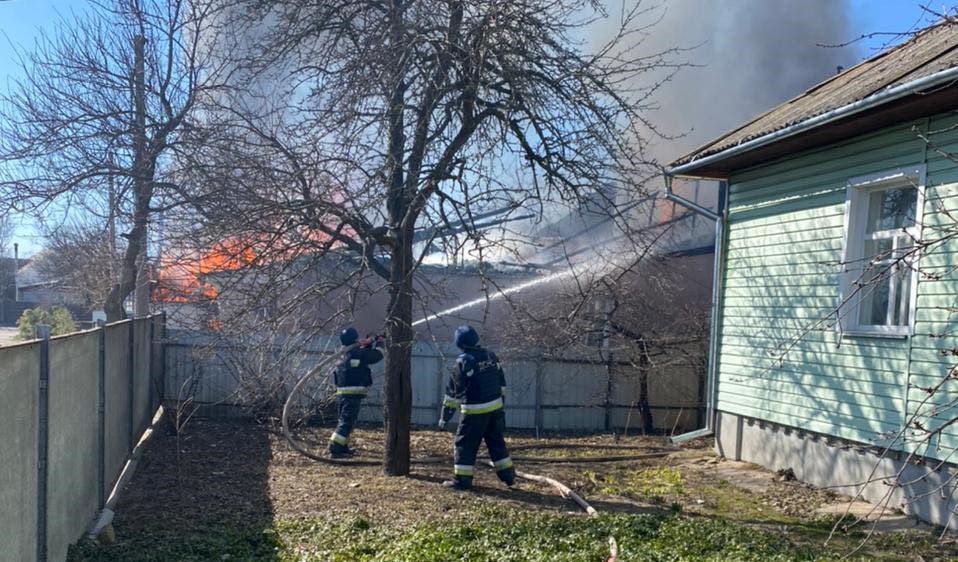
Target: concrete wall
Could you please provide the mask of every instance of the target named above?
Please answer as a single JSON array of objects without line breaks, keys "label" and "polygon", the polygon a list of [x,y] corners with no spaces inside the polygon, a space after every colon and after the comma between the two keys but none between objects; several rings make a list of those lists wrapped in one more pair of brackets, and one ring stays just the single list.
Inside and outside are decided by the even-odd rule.
[{"label": "concrete wall", "polygon": [[105,465],[107,474],[115,475],[114,479],[107,482],[108,488],[112,485],[125,464],[126,456],[131,447],[129,438],[130,418],[129,382],[130,378],[129,363],[129,322],[109,324],[105,329],[105,377],[106,399],[105,403],[106,433]]},{"label": "concrete wall", "polygon": [[50,346],[49,407],[49,470],[47,496],[48,506],[48,560],[64,560],[69,545],[75,542],[88,526],[97,509],[97,470],[98,350],[99,334],[93,331],[51,340]]},{"label": "concrete wall", "polygon": [[[0,562],[33,562],[43,548],[49,561],[65,560],[68,547],[79,539],[95,517],[112,484],[119,476],[131,447],[130,430],[130,395],[137,397],[136,427],[144,427],[153,414],[149,405],[150,319],[135,320],[135,334],[144,339],[134,347],[136,369],[130,373],[129,337],[131,322],[116,323],[107,327],[51,339],[48,345],[45,417],[41,399],[42,344],[35,342],[0,348],[0,519]],[[40,468],[40,451],[47,456],[46,473]],[[104,401],[100,400],[101,372],[105,386]],[[47,526],[40,528],[41,514],[45,514]],[[100,406],[104,408],[104,423],[100,424]],[[101,343],[105,344],[103,358],[101,364]],[[99,496],[102,482],[104,497]]]},{"label": "concrete wall", "polygon": [[[718,454],[727,458],[755,463],[772,470],[791,468],[799,480],[820,487],[828,487],[840,493],[854,496],[858,494],[871,503],[897,509],[904,507],[905,512],[930,522],[958,530],[958,522],[950,516],[958,507],[958,499],[954,498],[958,487],[952,480],[958,466],[948,465],[938,473],[927,467],[905,462],[904,456],[894,452],[884,458],[879,454],[881,449],[865,444],[841,440],[791,427],[719,411],[716,426],[716,446]],[[901,486],[887,486],[882,480],[896,482]],[[933,492],[941,486],[943,492]]]},{"label": "concrete wall", "polygon": [[0,456],[0,534],[2,545],[0,549],[0,562],[31,562],[36,559],[37,501],[37,392],[39,376],[39,344],[31,343],[8,347],[0,348],[0,448],[3,452]]}]

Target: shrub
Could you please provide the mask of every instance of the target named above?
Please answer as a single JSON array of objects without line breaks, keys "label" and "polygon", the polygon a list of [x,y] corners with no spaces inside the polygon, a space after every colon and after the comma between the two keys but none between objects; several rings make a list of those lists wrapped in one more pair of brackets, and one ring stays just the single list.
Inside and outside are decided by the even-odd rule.
[{"label": "shrub", "polygon": [[36,337],[36,327],[43,324],[51,325],[53,336],[69,333],[78,330],[69,311],[64,306],[55,306],[53,307],[37,307],[25,310],[17,322],[19,340],[28,340]]}]

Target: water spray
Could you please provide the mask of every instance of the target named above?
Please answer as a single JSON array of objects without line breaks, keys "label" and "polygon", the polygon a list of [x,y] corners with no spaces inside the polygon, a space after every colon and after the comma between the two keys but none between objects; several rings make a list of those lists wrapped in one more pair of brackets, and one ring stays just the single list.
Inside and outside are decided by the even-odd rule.
[{"label": "water spray", "polygon": [[[493,294],[471,300],[427,316],[412,323],[412,327],[464,310],[489,302],[495,301],[507,296],[524,291],[531,288],[563,279],[567,277],[574,276],[577,272],[574,266],[569,266],[567,269],[513,286],[503,290],[499,290]],[[614,264],[610,263],[597,269],[597,272],[604,271]]]}]

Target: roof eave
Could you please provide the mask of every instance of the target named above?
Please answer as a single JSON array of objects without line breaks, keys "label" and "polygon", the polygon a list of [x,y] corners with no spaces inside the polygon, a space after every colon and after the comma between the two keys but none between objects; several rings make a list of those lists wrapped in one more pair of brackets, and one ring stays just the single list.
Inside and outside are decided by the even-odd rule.
[{"label": "roof eave", "polygon": [[670,165],[666,170],[666,174],[672,176],[685,176],[726,177],[727,173],[716,171],[717,164],[762,147],[768,146],[834,122],[847,118],[905,97],[958,79],[958,65],[903,84],[886,89],[854,102],[739,144],[716,153],[693,159],[688,162]]}]

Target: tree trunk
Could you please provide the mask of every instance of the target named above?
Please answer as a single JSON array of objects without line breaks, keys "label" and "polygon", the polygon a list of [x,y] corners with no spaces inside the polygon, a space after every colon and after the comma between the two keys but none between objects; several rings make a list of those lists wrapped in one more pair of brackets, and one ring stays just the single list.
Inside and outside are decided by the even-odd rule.
[{"label": "tree trunk", "polygon": [[134,294],[134,317],[140,317],[149,316],[150,312],[150,294],[148,266],[147,258],[148,252],[148,229],[144,227],[141,232],[140,237],[140,248],[136,258],[136,278]]},{"label": "tree trunk", "polygon": [[390,19],[390,43],[395,46],[392,80],[386,85],[390,90],[390,102],[388,110],[389,132],[389,147],[387,155],[388,185],[387,207],[391,234],[395,238],[390,250],[390,299],[386,322],[387,349],[384,390],[385,397],[384,412],[385,436],[384,473],[393,476],[408,475],[410,467],[410,438],[412,391],[411,387],[412,305],[413,288],[412,283],[413,259],[412,249],[413,227],[404,221],[412,198],[405,180],[404,160],[406,139],[404,114],[405,106],[405,88],[402,50],[398,48],[403,42],[403,0],[392,0]]},{"label": "tree trunk", "polygon": [[397,243],[391,264],[390,287],[390,301],[386,326],[388,346],[386,359],[384,391],[385,448],[384,469],[385,474],[393,476],[408,475],[410,468],[410,442],[412,391],[411,382],[411,351],[413,341],[412,316],[412,273],[413,267],[411,233],[404,233]]},{"label": "tree trunk", "polygon": [[[134,41],[134,65],[133,88],[134,115],[135,119],[133,141],[134,156],[133,171],[133,191],[134,195],[133,226],[129,234],[128,245],[122,261],[119,281],[113,287],[108,295],[104,306],[108,321],[122,320],[126,317],[124,305],[125,300],[137,288],[138,268],[141,258],[141,252],[145,257],[147,233],[147,221],[152,190],[151,184],[153,172],[153,168],[148,161],[147,155],[144,58],[145,40],[144,36],[135,36]],[[138,314],[143,311],[135,310]]]}]

